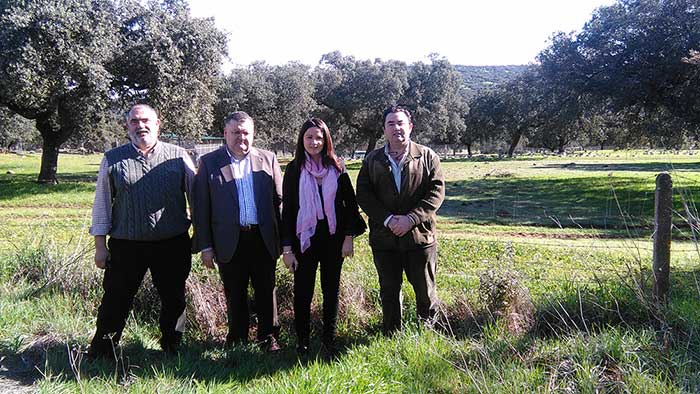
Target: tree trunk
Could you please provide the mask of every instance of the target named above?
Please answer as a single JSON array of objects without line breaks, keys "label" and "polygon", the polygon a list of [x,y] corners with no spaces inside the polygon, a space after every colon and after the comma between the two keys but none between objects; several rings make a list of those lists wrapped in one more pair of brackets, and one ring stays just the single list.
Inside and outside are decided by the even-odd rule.
[{"label": "tree trunk", "polygon": [[564,153],[565,153],[565,148],[569,141],[567,141],[566,137],[562,137],[557,140],[558,144],[558,152],[560,155]]},{"label": "tree trunk", "polygon": [[58,120],[57,112],[46,112],[36,117],[36,127],[42,137],[42,156],[41,167],[37,182],[40,184],[57,184],[57,165],[60,146],[69,138],[71,130],[62,127]]},{"label": "tree trunk", "polygon": [[375,149],[377,141],[378,140],[377,137],[373,136],[368,138],[368,144],[366,150],[366,154],[367,154],[373,150]]},{"label": "tree trunk", "polygon": [[470,143],[466,144],[468,155],[469,158],[473,157],[472,156],[472,145],[473,144]]},{"label": "tree trunk", "polygon": [[514,151],[518,144],[521,138],[522,134],[522,132],[518,131],[512,136],[510,144],[507,155],[510,158],[514,157],[513,156]]},{"label": "tree trunk", "polygon": [[37,182],[40,184],[58,184],[57,175],[57,164],[60,145],[55,143],[52,139],[43,139],[42,150],[41,167]]}]

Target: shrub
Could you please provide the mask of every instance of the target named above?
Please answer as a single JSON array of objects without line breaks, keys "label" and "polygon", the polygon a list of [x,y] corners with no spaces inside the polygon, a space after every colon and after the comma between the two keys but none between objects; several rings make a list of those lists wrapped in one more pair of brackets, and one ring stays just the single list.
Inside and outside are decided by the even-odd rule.
[{"label": "shrub", "polygon": [[496,318],[505,319],[506,327],[511,334],[518,335],[522,335],[531,329],[535,321],[534,314],[535,308],[527,288],[522,283],[520,276],[516,271],[510,270],[487,270],[479,276],[480,285],[479,286],[480,295],[484,302],[487,312]]}]

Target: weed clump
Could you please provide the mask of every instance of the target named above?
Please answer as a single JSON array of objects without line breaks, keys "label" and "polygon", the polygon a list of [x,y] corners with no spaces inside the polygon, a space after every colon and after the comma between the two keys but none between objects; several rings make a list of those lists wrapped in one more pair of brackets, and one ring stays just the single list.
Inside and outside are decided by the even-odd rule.
[{"label": "weed clump", "polygon": [[506,328],[510,334],[519,336],[525,334],[533,327],[535,320],[535,308],[527,288],[523,285],[519,274],[512,270],[491,270],[483,271],[479,276],[479,292],[488,313],[495,318],[504,320]]},{"label": "weed clump", "polygon": [[368,331],[372,331],[375,325],[381,322],[381,305],[379,300],[378,289],[374,292],[374,287],[370,285],[374,279],[367,276],[367,272],[359,272],[348,272],[343,278],[340,285],[338,312],[338,320],[344,325],[347,332],[356,335]]},{"label": "weed clump", "polygon": [[83,299],[87,299],[94,296],[100,286],[100,276],[96,269],[89,269],[92,248],[85,245],[79,240],[75,243],[70,242],[65,245],[57,245],[48,241],[43,237],[39,237],[23,245],[15,245],[15,252],[7,269],[10,278],[14,281],[25,281],[33,285],[32,291],[25,296],[30,297],[48,290],[56,290],[77,295]]},{"label": "weed clump", "polygon": [[[22,296],[26,298],[36,297],[45,292],[57,292],[70,295],[88,301],[87,305],[89,314],[94,314],[102,295],[102,279],[104,271],[95,267],[93,260],[94,248],[90,245],[86,245],[81,238],[76,241],[72,240],[65,244],[60,244],[49,241],[41,235],[23,245],[15,245],[15,251],[3,273],[14,282],[22,281],[31,285],[31,289]],[[158,310],[152,306],[160,304],[158,294],[150,279],[145,279],[133,302],[133,313],[141,319],[151,322],[158,322]]]},{"label": "weed clump", "polygon": [[187,281],[186,285],[187,303],[187,313],[189,321],[195,326],[193,331],[202,335],[205,340],[223,341],[226,334],[226,322],[227,317],[225,296],[220,281],[217,276],[209,275],[197,275],[193,273]]}]

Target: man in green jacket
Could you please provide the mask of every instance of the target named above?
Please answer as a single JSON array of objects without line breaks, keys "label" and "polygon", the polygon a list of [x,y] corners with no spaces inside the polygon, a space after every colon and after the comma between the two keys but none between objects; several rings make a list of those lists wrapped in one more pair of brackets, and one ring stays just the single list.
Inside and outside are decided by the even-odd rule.
[{"label": "man in green jacket", "polygon": [[429,323],[435,318],[439,303],[437,295],[435,277],[437,261],[436,212],[444,200],[445,186],[438,156],[432,149],[410,141],[410,136],[413,126],[410,111],[399,106],[391,106],[384,111],[384,132],[386,145],[369,153],[364,160],[357,179],[357,201],[369,218],[370,230],[369,236],[375,265],[378,273],[383,314],[383,328],[386,335],[400,329],[402,302],[401,292],[402,276],[404,271],[416,294],[417,312],[419,318]]}]

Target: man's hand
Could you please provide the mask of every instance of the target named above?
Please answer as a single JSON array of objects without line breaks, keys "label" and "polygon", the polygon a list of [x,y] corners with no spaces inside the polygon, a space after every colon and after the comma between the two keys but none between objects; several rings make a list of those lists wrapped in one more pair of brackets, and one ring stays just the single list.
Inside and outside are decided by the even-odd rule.
[{"label": "man's hand", "polygon": [[96,267],[100,269],[105,269],[107,260],[109,256],[109,252],[106,245],[106,236],[95,236],[95,254],[94,259]]},{"label": "man's hand", "polygon": [[342,246],[341,251],[342,257],[353,257],[354,255],[354,250],[353,237],[351,236],[345,236]]},{"label": "man's hand", "polygon": [[200,258],[203,264],[206,268],[213,269],[215,268],[214,261],[215,257],[214,256],[214,251],[213,249],[209,249],[201,252]]},{"label": "man's hand", "polygon": [[410,231],[413,226],[413,222],[408,216],[404,215],[394,215],[388,224],[389,229],[391,230],[393,234],[400,237],[404,235]]},{"label": "man's hand", "polygon": [[293,273],[297,270],[298,266],[298,262],[294,254],[295,253],[290,253],[291,249],[288,251],[284,251],[282,258],[285,265],[290,272]]}]

